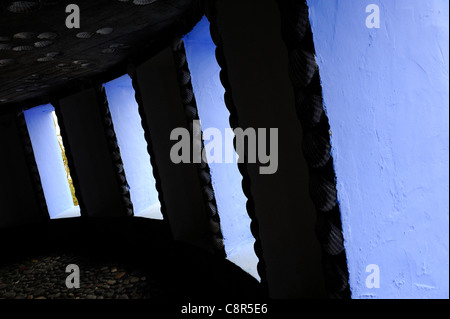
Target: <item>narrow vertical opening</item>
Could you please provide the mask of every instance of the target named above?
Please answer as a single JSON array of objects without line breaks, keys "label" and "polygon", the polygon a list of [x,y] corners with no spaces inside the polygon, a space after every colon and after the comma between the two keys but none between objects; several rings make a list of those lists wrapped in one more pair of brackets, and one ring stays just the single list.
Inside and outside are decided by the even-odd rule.
[{"label": "narrow vertical opening", "polygon": [[74,190],[70,171],[67,165],[67,159],[64,148],[56,115],[52,105],[48,104],[35,107],[24,112],[26,122],[32,144],[36,162],[38,168],[45,197],[50,217],[53,219],[57,218],[76,217],[80,216],[80,211]]},{"label": "narrow vertical opening", "polygon": [[[247,200],[242,189],[242,176],[238,170],[237,161],[238,157],[233,148],[233,141],[234,135],[230,128],[229,119],[230,114],[224,102],[224,89],[220,80],[220,69],[215,56],[215,45],[210,36],[208,20],[204,17],[195,27],[192,31],[183,38],[199,115],[203,132],[209,128],[220,131],[222,138],[219,142],[222,146],[222,159],[217,162],[212,161],[208,158],[209,166],[219,214],[227,258],[257,279],[261,280],[257,271],[258,259],[253,248],[255,240],[250,230],[250,220],[246,207]],[[226,154],[230,154],[230,149],[225,150],[224,148],[231,148],[233,159],[226,158]],[[209,150],[210,140],[205,140],[205,149]],[[207,151],[206,153],[216,157],[212,152]]]},{"label": "narrow vertical opening", "polygon": [[160,209],[161,207],[159,200],[150,160],[150,156],[147,150],[147,144],[142,126],[131,78],[127,74],[105,84],[105,88],[111,115],[119,147],[130,192],[130,195],[134,210],[134,216],[156,219],[163,219]]}]

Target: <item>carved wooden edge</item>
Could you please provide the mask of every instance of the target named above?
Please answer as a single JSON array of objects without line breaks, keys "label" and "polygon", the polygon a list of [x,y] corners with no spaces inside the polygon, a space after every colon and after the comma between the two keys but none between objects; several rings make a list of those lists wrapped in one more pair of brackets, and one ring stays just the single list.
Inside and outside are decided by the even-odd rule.
[{"label": "carved wooden edge", "polygon": [[[216,46],[216,59],[221,69],[220,74],[220,79],[225,91],[224,98],[225,104],[230,113],[229,122],[232,129],[236,129],[239,125],[236,106],[233,100],[232,88],[228,78],[228,73],[226,60],[224,54],[223,43],[218,26],[216,4],[217,0],[213,1],[204,1],[206,15],[210,23],[210,29],[211,37]],[[263,255],[263,251],[259,234],[259,224],[256,215],[254,202],[251,190],[251,181],[247,169],[247,157],[246,150],[244,150],[244,154],[239,154],[239,157],[245,158],[243,162],[238,163],[238,168],[243,178],[242,183],[243,192],[247,199],[246,208],[251,221],[250,226],[251,233],[255,239],[254,248],[255,253],[258,258],[257,270],[261,280],[261,284],[264,296],[268,296],[268,287],[266,271],[266,264]],[[235,149],[236,147],[236,136],[233,142]]]},{"label": "carved wooden edge", "polygon": [[118,186],[125,215],[130,217],[134,215],[130,192],[119,147],[108,103],[108,101],[105,89],[102,84],[94,86],[100,114],[109,152],[111,157],[111,161]]},{"label": "carved wooden edge", "polygon": [[329,121],[323,107],[323,99],[319,71],[315,58],[315,51],[309,16],[308,7],[305,0],[277,0],[281,16],[281,30],[283,39],[288,49],[290,78],[294,89],[296,111],[302,126],[303,134],[302,149],[309,168],[310,176],[309,186],[311,199],[315,205],[317,213],[316,232],[322,248],[322,260],[328,297],[336,299],[350,299],[349,277],[347,266],[339,205],[337,198],[336,179],[331,152]]},{"label": "carved wooden edge", "polygon": [[[176,38],[172,45],[174,59],[179,87],[188,129],[192,137],[196,133],[201,144],[198,148],[203,153],[204,146],[201,129],[197,134],[195,131],[193,121],[199,120],[198,110],[194,93],[183,40],[180,38]],[[221,229],[220,218],[215,197],[209,166],[201,156],[201,163],[195,164],[199,178],[203,198],[207,215],[209,227],[212,236],[213,246],[216,253],[226,258],[223,236]]]}]

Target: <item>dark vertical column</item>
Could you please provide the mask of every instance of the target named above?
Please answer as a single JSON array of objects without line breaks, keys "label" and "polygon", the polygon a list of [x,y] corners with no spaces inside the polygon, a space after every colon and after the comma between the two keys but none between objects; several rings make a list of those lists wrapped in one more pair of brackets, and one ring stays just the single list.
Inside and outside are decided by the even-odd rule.
[{"label": "dark vertical column", "polygon": [[158,198],[160,205],[160,210],[167,231],[172,234],[168,217],[166,203],[163,191],[162,184],[161,175],[160,170],[155,159],[155,153],[152,139],[151,138],[146,114],[145,111],[139,84],[138,84],[136,72],[135,65],[129,65],[129,69],[128,71],[129,75],[132,80],[132,85],[135,92],[135,98],[138,105],[138,110],[141,120],[141,124],[144,131],[144,136],[147,143],[147,151],[150,156],[150,164],[151,162],[153,176],[155,180],[155,187],[158,193]]},{"label": "dark vertical column", "polygon": [[19,129],[20,139],[23,150],[27,164],[28,171],[30,175],[34,192],[38,203],[40,214],[43,219],[48,219],[50,218],[42,185],[38,168],[35,158],[32,144],[25,118],[23,112],[19,112],[16,118],[16,122]]},{"label": "dark vertical column", "polygon": [[321,244],[328,296],[332,298],[350,298],[350,291],[348,281],[348,274],[340,214],[339,205],[337,201],[337,194],[333,161],[331,154],[331,149],[329,132],[330,128],[326,114],[323,108],[322,89],[320,79],[319,70],[315,60],[315,52],[311,27],[309,23],[308,8],[305,0],[280,0],[279,4],[282,20],[281,29],[289,54],[289,63],[290,75],[295,95],[297,115],[302,125],[304,137],[302,143],[303,153],[307,161],[310,173],[310,189],[311,197],[316,207],[318,219],[316,226],[319,239]]},{"label": "dark vertical column", "polygon": [[119,184],[116,169],[113,163],[113,156],[118,155],[111,152],[108,141],[115,138],[114,134],[105,129],[102,116],[105,112],[100,109],[106,107],[99,104],[104,99],[99,96],[99,91],[95,89],[87,89],[59,100],[54,104],[60,124],[62,135],[68,156],[71,172],[73,176],[77,197],[80,201],[80,207],[82,216],[96,217],[127,216],[130,212],[123,202],[123,194],[127,192],[121,190],[123,185]]},{"label": "dark vertical column", "polygon": [[49,217],[38,170],[36,164],[32,147],[23,113],[17,114],[7,114],[0,116],[0,148],[1,152],[0,161],[0,227],[8,227],[23,224],[37,222],[48,219]]},{"label": "dark vertical column", "polygon": [[326,296],[320,244],[315,233],[315,228],[317,216],[309,192],[309,174],[308,167],[299,142],[302,138],[302,128],[296,116],[294,94],[289,77],[287,49],[281,38],[279,10],[275,1],[263,0],[256,2],[249,0],[217,0],[210,2],[208,17],[211,23],[211,35],[217,47],[216,54],[217,60],[221,67],[221,79],[226,91],[225,102],[230,111],[230,123],[231,127],[271,129],[278,128],[278,168],[274,174],[259,174],[260,163],[248,163],[239,166],[243,179],[243,188],[248,200],[247,210],[252,220],[252,232],[256,238],[255,251],[260,259],[258,269],[267,282],[269,296],[273,298],[313,298]]},{"label": "dark vertical column", "polygon": [[169,222],[174,239],[188,242],[204,248],[213,252],[211,232],[208,226],[208,218],[197,169],[195,163],[173,163],[170,157],[170,150],[177,141],[170,141],[170,134],[174,128],[188,128],[179,86],[172,48],[168,47],[141,65],[134,67],[131,73],[144,129],[149,146],[149,150],[155,177],[157,189],[159,193],[163,216]]},{"label": "dark vertical column", "polygon": [[[218,23],[218,14],[216,6],[216,3],[210,2],[207,8],[207,15],[210,22],[210,30],[212,39],[216,46],[216,56],[218,64],[221,67],[220,78],[225,90],[224,98],[226,106],[230,113],[229,121],[232,129],[236,129],[239,125],[237,110],[233,99],[232,88],[228,76],[228,72],[226,60],[224,55],[223,40],[220,34]],[[238,168],[243,177],[242,184],[244,194],[248,199],[246,204],[247,212],[251,220],[250,226],[251,232],[255,239],[254,249],[255,253],[258,258],[257,270],[260,277],[262,286],[265,294],[268,295],[268,287],[266,267],[265,261],[263,255],[263,250],[259,230],[259,223],[256,214],[254,200],[251,191],[251,182],[246,163],[247,155],[244,149],[244,154],[238,154],[240,158],[244,158],[244,162],[238,163]],[[236,138],[234,138],[234,145],[236,145]]]}]

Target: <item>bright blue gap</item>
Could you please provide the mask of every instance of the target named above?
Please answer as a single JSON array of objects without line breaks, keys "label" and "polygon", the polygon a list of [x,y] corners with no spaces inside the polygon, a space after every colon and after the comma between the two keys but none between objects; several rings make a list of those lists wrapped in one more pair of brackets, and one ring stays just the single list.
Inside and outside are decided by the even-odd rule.
[{"label": "bright blue gap", "polygon": [[[250,221],[246,209],[246,198],[242,190],[242,177],[234,160],[234,163],[209,163],[216,200],[220,217],[226,252],[229,259],[254,276],[259,279],[256,269],[257,259],[253,250],[254,239],[250,231]],[[204,17],[189,34],[183,38],[184,42],[200,119],[203,131],[207,128],[218,128],[222,134],[222,145],[225,146],[225,139],[233,140],[233,133],[226,135],[225,129],[229,127],[229,113],[224,102],[224,90],[219,78],[220,69],[215,57],[215,46],[210,37],[208,20]],[[223,158],[222,162],[225,162],[225,149],[222,149]],[[205,141],[205,147],[209,146],[207,141]]]},{"label": "bright blue gap", "polygon": [[52,105],[48,104],[35,107],[24,112],[24,114],[36,161],[38,168],[50,218],[56,218],[80,216],[79,207],[74,205],[64,165],[53,116],[54,109]]},{"label": "bright blue gap", "polygon": [[157,191],[150,161],[150,157],[147,150],[147,143],[145,139],[137,104],[135,100],[135,94],[132,84],[132,80],[127,74],[105,84],[106,93],[117,139],[120,150],[126,176],[129,187],[134,210],[134,215],[138,216],[158,219],[162,219]]}]

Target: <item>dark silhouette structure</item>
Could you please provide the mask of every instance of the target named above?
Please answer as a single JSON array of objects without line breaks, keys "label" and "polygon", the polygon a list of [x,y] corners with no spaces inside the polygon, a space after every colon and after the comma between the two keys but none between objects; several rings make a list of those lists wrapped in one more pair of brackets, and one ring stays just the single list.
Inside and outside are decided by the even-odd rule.
[{"label": "dark silhouette structure", "polygon": [[[81,29],[67,29],[65,22],[67,1],[29,1],[28,6],[15,1],[1,1],[0,13],[0,241],[2,245],[1,263],[5,263],[36,254],[75,252],[96,259],[118,259],[158,273],[177,293],[173,298],[179,300],[193,297],[218,299],[230,296],[258,300],[262,298],[350,298],[348,277],[328,130],[328,120],[323,110],[319,71],[314,59],[314,47],[305,1],[221,1],[182,0],[152,1],[80,1]],[[279,128],[279,170],[273,175],[259,175],[257,163],[238,163],[255,245],[260,283],[226,259],[218,209],[215,198],[213,181],[207,163],[174,164],[168,155],[174,142],[168,138],[172,129],[182,126],[192,131],[192,121],[199,119],[182,37],[205,15],[210,22],[211,37],[216,45],[216,59],[221,68],[220,78],[225,91],[224,99],[230,114],[230,128]],[[135,217],[119,148],[103,83],[128,73],[132,79],[160,201],[163,221]],[[55,108],[81,213],[80,218],[50,219],[23,111],[50,102]]]}]

